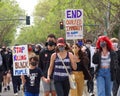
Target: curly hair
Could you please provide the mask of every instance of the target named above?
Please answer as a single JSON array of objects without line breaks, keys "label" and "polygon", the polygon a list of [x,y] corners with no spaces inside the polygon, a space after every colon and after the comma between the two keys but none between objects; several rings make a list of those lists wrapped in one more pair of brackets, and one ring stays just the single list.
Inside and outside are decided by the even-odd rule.
[{"label": "curly hair", "polygon": [[107,49],[110,50],[108,51],[113,50],[112,43],[109,38],[110,37],[104,36],[100,36],[97,41],[96,46],[97,49],[102,50],[102,48],[100,46],[100,42],[105,41],[107,44]]}]

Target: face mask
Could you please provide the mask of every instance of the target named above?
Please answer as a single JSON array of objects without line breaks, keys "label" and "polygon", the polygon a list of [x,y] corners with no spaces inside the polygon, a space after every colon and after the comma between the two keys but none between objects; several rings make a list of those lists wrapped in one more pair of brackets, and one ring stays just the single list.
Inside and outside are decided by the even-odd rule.
[{"label": "face mask", "polygon": [[65,50],[65,47],[64,46],[60,46],[59,48],[58,46],[59,51],[61,51]]},{"label": "face mask", "polygon": [[31,62],[32,67],[33,66],[36,66],[38,64],[35,62]]},{"label": "face mask", "polygon": [[100,47],[102,48],[106,46],[106,42],[100,42]]},{"label": "face mask", "polygon": [[39,49],[35,48],[35,52],[39,51],[37,50]]},{"label": "face mask", "polygon": [[12,52],[12,50],[10,50],[7,52]]},{"label": "face mask", "polygon": [[5,53],[6,54],[8,54],[7,50]]},{"label": "face mask", "polygon": [[86,44],[86,47],[89,48],[90,48],[90,44]]},{"label": "face mask", "polygon": [[114,48],[118,48],[118,43],[112,43],[112,44]]},{"label": "face mask", "polygon": [[30,53],[32,51],[32,47],[29,47],[28,50]]},{"label": "face mask", "polygon": [[82,41],[78,41],[78,45],[81,46],[83,46],[83,42]]}]

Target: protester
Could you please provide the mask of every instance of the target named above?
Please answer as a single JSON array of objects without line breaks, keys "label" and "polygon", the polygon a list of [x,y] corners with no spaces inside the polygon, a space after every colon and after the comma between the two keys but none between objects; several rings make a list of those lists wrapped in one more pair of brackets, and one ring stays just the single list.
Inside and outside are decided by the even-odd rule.
[{"label": "protester", "polygon": [[48,81],[47,78],[44,77],[43,74],[42,70],[40,68],[36,67],[38,63],[38,59],[35,55],[34,57],[30,57],[29,61],[30,65],[29,67],[30,71],[30,74],[28,75],[23,75],[21,76],[22,82],[24,86],[24,96],[39,96],[40,83],[40,79],[44,80],[46,83]]},{"label": "protester", "polygon": [[116,66],[115,73],[115,78],[113,82],[113,88],[112,93],[113,91],[113,96],[117,96],[118,89],[120,85],[120,50],[118,48],[118,44],[119,40],[116,38],[111,38],[112,43],[113,47],[113,50],[117,53],[118,59],[118,65]]},{"label": "protester", "polygon": [[39,44],[36,44],[34,50],[35,53],[38,57],[39,55],[39,54],[42,48]]},{"label": "protester", "polygon": [[98,65],[96,69],[96,73],[97,85],[97,96],[111,96],[112,82],[114,78],[114,68],[117,62],[117,55],[113,50],[112,44],[110,40],[107,36],[100,36],[97,41],[96,46],[96,51],[94,55],[93,56],[93,63]]},{"label": "protester", "polygon": [[2,91],[2,87],[3,75],[3,62],[1,52],[0,53],[0,94]]},{"label": "protester", "polygon": [[92,41],[89,39],[87,39],[85,43],[85,45],[89,53],[88,58],[89,56],[89,65],[88,69],[92,77],[92,79],[87,81],[88,92],[90,93],[90,96],[94,96],[94,72],[95,66],[92,62],[92,57],[95,51],[95,47],[93,46],[92,45]]},{"label": "protester", "polygon": [[36,56],[36,55],[33,50],[33,45],[32,44],[28,44],[28,58],[30,58],[34,56]]},{"label": "protester", "polygon": [[[55,52],[56,40],[56,38],[54,34],[49,34],[47,38],[46,42],[45,46],[46,44],[46,48],[44,48],[40,51],[39,58],[39,66],[37,67],[40,67],[44,74],[47,79],[47,74],[50,63],[50,59],[53,52],[54,53]],[[52,77],[51,75],[51,79],[50,83],[45,83],[47,82],[42,81],[42,83],[44,90],[44,96],[49,96],[50,93],[52,96],[56,96],[56,94],[54,85],[53,81],[54,82]]]},{"label": "protester", "polygon": [[[87,40],[84,39],[80,39],[77,41],[79,46],[81,46],[81,48],[82,52],[86,53],[88,58],[89,58],[89,63],[87,68],[89,69],[90,67],[90,62],[91,54],[89,48],[87,48],[86,44],[85,46],[85,41]],[[89,94],[88,85],[87,82],[88,84],[88,79],[86,78],[84,78],[84,88],[83,95],[88,96]]]},{"label": "protester", "polygon": [[47,77],[49,81],[50,79],[50,77],[52,74],[53,71],[53,78],[54,82],[57,95],[58,96],[68,96],[70,88],[69,80],[68,79],[68,75],[65,69],[65,67],[64,67],[62,62],[60,58],[61,57],[67,68],[68,72],[71,72],[71,66],[75,71],[77,67],[77,66],[74,61],[73,59],[73,55],[70,51],[69,53],[69,48],[64,39],[65,38],[58,38],[57,43],[56,52],[52,54],[50,61],[50,65],[48,71],[48,73]]},{"label": "protester", "polygon": [[[12,64],[10,69],[12,81],[13,89],[14,96],[18,96],[18,92],[20,91],[21,81],[20,76],[15,76],[13,70],[14,72],[13,67],[13,59],[11,63],[12,63]],[[13,50],[9,49],[9,52],[11,52],[11,59],[13,56],[12,51]],[[16,46],[17,46],[17,45],[16,44]]]},{"label": "protester", "polygon": [[77,45],[79,44],[77,43],[73,45],[72,48],[74,55],[74,59],[77,65],[77,69],[76,70],[72,72],[75,76],[75,80],[77,84],[77,88],[75,89],[71,89],[70,94],[72,96],[82,96],[83,95],[84,85],[84,78],[90,78],[90,75],[88,73],[88,66],[89,60],[86,53],[81,50],[81,46]]},{"label": "protester", "polygon": [[5,47],[7,46],[2,46],[2,53],[1,51],[3,62],[3,71],[4,69],[3,79],[4,91],[10,90],[10,86],[9,86],[11,74],[10,71],[12,64],[12,53],[7,50],[9,49]]},{"label": "protester", "polygon": [[11,69],[11,74],[13,87],[14,96],[18,96],[18,92],[20,91],[21,81],[20,76],[14,76],[13,71],[13,69]]}]

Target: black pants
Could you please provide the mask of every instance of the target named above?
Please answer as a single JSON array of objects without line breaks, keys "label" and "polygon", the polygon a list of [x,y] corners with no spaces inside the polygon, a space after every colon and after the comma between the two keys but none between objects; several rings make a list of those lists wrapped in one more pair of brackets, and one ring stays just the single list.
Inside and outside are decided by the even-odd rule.
[{"label": "black pants", "polygon": [[113,82],[113,86],[112,90],[113,92],[113,96],[117,96],[118,89],[120,84],[119,81],[115,80]]},{"label": "black pants", "polygon": [[58,96],[68,96],[69,94],[70,87],[69,80],[67,79],[63,81],[58,81],[54,80],[55,88],[57,95]]},{"label": "black pants", "polygon": [[0,71],[0,92],[2,92],[2,87],[3,75],[3,71]]},{"label": "black pants", "polygon": [[94,80],[93,82],[94,76],[94,67],[90,68],[89,70],[92,77],[92,79],[87,81],[88,92],[91,93],[94,91]]},{"label": "black pants", "polygon": [[11,71],[12,80],[13,88],[14,93],[17,93],[20,89],[21,81],[20,76],[13,76],[13,71]]}]

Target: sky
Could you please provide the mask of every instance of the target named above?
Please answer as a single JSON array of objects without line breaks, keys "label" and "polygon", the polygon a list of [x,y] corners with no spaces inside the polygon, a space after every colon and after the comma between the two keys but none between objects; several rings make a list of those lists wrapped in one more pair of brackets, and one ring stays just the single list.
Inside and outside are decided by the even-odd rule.
[{"label": "sky", "polygon": [[[30,20],[32,26],[33,22],[33,14],[32,16],[34,9],[35,6],[38,2],[38,0],[16,0],[18,3],[21,9],[24,9],[26,11],[26,15],[30,16],[31,22]],[[15,35],[17,36],[15,36],[16,38],[15,39],[19,36],[21,28],[20,29],[18,26],[17,31]]]},{"label": "sky", "polygon": [[32,15],[35,5],[37,4],[38,0],[16,0],[21,8],[22,10],[23,8],[26,12],[26,15]]}]

